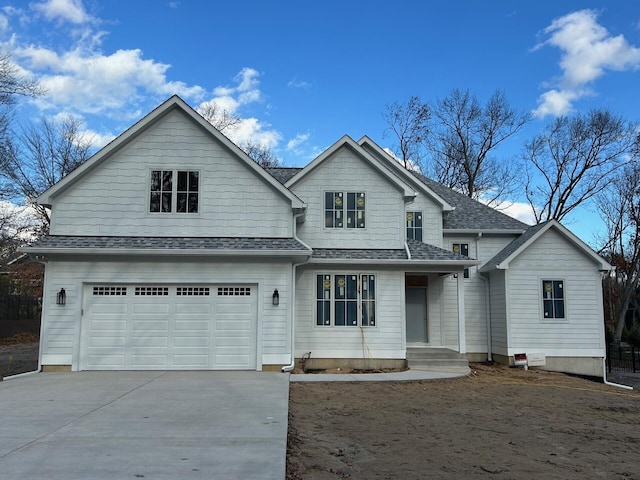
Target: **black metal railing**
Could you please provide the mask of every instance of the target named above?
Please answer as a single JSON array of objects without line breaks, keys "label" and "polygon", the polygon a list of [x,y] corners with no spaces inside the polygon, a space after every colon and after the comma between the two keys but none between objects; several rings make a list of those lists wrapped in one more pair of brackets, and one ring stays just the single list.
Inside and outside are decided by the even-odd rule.
[{"label": "black metal railing", "polygon": [[609,372],[631,372],[633,373],[640,372],[640,349],[632,345],[627,345],[622,343],[620,344],[611,344],[607,346],[607,368]]}]

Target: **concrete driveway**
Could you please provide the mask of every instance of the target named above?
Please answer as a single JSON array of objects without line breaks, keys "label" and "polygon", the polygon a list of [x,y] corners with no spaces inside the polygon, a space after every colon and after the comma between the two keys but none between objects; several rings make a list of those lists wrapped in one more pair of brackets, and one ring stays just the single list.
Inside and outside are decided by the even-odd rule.
[{"label": "concrete driveway", "polygon": [[0,382],[0,479],[43,478],[52,480],[96,479],[284,479],[285,473],[289,375],[280,373],[240,372],[78,372],[74,373],[44,373]]}]

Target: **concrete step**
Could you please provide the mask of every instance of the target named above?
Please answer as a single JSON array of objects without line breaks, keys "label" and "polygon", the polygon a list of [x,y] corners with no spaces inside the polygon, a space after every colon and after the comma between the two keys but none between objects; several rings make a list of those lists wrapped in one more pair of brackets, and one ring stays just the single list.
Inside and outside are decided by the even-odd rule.
[{"label": "concrete step", "polygon": [[469,368],[466,356],[455,351],[444,348],[422,347],[408,347],[406,354],[407,364],[410,369],[423,369],[446,370],[450,369],[465,370]]},{"label": "concrete step", "polygon": [[408,347],[406,352],[407,360],[412,359],[432,358],[455,359],[466,359],[466,355],[462,355],[458,352],[449,349],[441,348],[417,347]]}]

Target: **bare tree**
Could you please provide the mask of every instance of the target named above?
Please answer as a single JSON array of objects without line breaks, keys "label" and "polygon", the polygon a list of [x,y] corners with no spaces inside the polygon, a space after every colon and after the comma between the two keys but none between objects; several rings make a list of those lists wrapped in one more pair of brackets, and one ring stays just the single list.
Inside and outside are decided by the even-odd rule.
[{"label": "bare tree", "polygon": [[249,141],[239,146],[243,151],[257,163],[265,168],[277,167],[281,165],[281,161],[268,146],[255,144]]},{"label": "bare tree", "polygon": [[405,168],[414,168],[422,172],[424,171],[423,166],[424,155],[423,144],[429,132],[429,121],[431,116],[429,106],[421,101],[419,97],[413,95],[404,105],[396,102],[386,106],[383,116],[388,126],[383,135],[393,133],[398,143],[393,148],[394,153],[402,162]]},{"label": "bare tree", "polygon": [[537,221],[541,222],[551,219],[561,220],[578,207],[590,201],[593,197],[601,192],[614,180],[616,171],[624,165],[633,145],[636,126],[606,110],[594,110],[585,115],[579,114],[569,117],[565,116],[556,118],[545,130],[525,145],[525,155],[527,178],[526,196]]},{"label": "bare tree", "polygon": [[601,252],[615,268],[607,280],[608,287],[605,291],[608,301],[608,309],[612,324],[615,325],[614,338],[620,342],[624,328],[626,316],[630,303],[636,300],[637,291],[640,284],[640,164],[634,161],[629,163],[616,177],[610,184],[609,188],[597,195],[597,201],[600,213],[607,229],[607,235]]},{"label": "bare tree", "polygon": [[430,134],[427,138],[427,147],[431,154],[431,170],[438,181],[473,198],[485,197],[489,204],[496,203],[500,197],[512,192],[516,185],[517,171],[513,163],[502,162],[492,156],[496,149],[505,141],[517,133],[530,119],[530,114],[523,112],[519,112],[511,107],[504,93],[498,90],[489,99],[485,105],[467,90],[454,89],[447,97],[438,101],[432,111],[433,117]]},{"label": "bare tree", "polygon": [[50,221],[49,211],[45,207],[34,202],[35,198],[81,164],[89,157],[91,149],[91,141],[81,130],[82,122],[69,116],[57,121],[43,120],[37,125],[32,124],[22,128],[14,141],[5,145],[4,161],[0,167],[0,176],[16,198],[21,197],[34,208],[42,222],[44,230],[47,231]]},{"label": "bare tree", "polygon": [[229,128],[238,125],[242,119],[238,114],[232,113],[227,110],[222,108],[213,102],[207,102],[199,107],[198,112],[219,131],[223,132]]}]

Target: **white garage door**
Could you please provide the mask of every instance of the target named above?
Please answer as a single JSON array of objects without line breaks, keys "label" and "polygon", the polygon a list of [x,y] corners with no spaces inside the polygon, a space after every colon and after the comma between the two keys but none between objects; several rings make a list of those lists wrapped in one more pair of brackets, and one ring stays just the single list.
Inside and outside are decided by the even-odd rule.
[{"label": "white garage door", "polygon": [[244,369],[256,369],[257,290],[253,285],[246,286],[116,285],[90,285],[85,287],[85,304],[82,331],[80,367],[85,370]]}]

